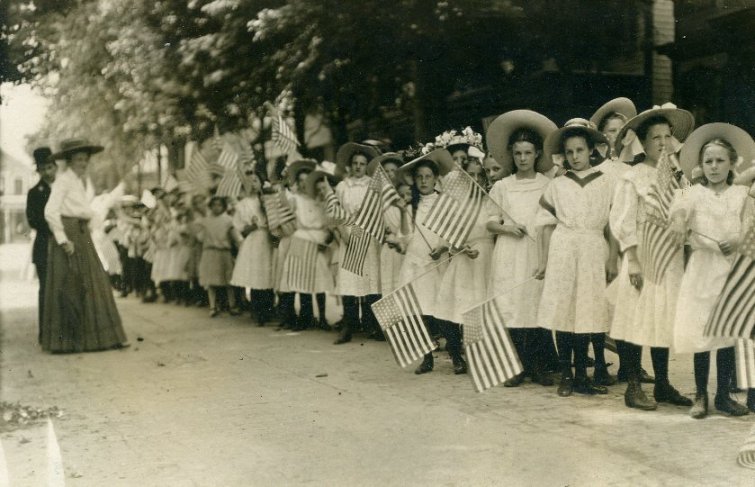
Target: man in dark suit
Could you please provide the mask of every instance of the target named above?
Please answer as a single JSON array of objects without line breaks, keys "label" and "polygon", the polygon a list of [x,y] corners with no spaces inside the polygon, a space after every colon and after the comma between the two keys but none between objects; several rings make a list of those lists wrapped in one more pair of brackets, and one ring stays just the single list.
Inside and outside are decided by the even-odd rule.
[{"label": "man in dark suit", "polygon": [[32,253],[32,260],[36,268],[39,281],[39,299],[38,304],[39,320],[41,324],[45,292],[45,284],[47,272],[47,255],[48,243],[51,237],[51,233],[44,216],[44,211],[51,192],[51,186],[55,179],[57,167],[50,148],[46,147],[40,147],[33,152],[37,170],[40,176],[40,181],[28,192],[27,199],[26,214],[29,224],[36,232]]}]

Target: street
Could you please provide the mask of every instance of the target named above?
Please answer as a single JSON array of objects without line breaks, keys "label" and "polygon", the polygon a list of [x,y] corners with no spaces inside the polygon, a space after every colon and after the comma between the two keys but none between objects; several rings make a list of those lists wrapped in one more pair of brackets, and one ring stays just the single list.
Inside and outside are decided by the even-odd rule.
[{"label": "street", "polygon": [[[350,345],[332,346],[336,334],[322,331],[289,332],[257,327],[247,316],[208,318],[206,310],[162,304],[143,305],[133,297],[116,300],[132,347],[124,350],[72,355],[44,354],[36,345],[36,282],[20,279],[20,272],[4,272],[2,286],[2,401],[44,408],[59,407],[63,415],[52,418],[67,486],[234,486],[279,485],[367,486],[432,485],[504,485],[583,486],[587,485],[754,486],[753,472],[736,466],[736,454],[753,423],[753,416],[727,419],[715,413],[701,422],[690,419],[685,409],[661,404],[657,412],[641,412],[623,407],[623,385],[612,387],[608,396],[559,398],[554,389],[528,384],[516,389],[498,387],[478,395],[468,376],[454,376],[448,355],[438,352],[435,371],[420,377],[397,366],[387,344],[356,338]],[[21,427],[0,429],[10,486],[48,485],[50,446],[46,422],[40,421]],[[692,362],[690,356],[672,356],[671,379],[685,395],[693,393]]]}]

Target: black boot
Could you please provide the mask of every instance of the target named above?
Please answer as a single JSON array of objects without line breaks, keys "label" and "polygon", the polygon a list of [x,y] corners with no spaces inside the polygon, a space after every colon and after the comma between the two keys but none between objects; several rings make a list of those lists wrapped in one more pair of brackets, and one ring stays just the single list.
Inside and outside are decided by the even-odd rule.
[{"label": "black boot", "polygon": [[557,394],[562,397],[566,397],[571,396],[574,390],[574,378],[569,374],[562,373],[562,374],[559,386],[557,390]]},{"label": "black boot", "polygon": [[628,381],[628,385],[624,395],[625,399],[625,403],[626,407],[647,411],[657,410],[657,403],[646,396],[641,387],[640,382],[637,378],[630,378]]},{"label": "black boot", "polygon": [[748,408],[751,412],[755,412],[755,388],[752,388],[748,390],[747,398],[747,402],[746,403]]},{"label": "black boot", "polygon": [[749,411],[747,407],[737,402],[728,395],[728,393],[723,394],[721,393],[717,393],[714,400],[715,408],[719,411],[730,416],[743,416],[749,414]]},{"label": "black boot", "polygon": [[608,393],[608,389],[603,386],[593,384],[589,377],[585,376],[574,378],[573,391],[577,393],[585,395],[606,394]]},{"label": "black boot", "polygon": [[419,367],[415,370],[415,374],[419,375],[431,372],[434,366],[434,359],[432,353],[427,353],[424,357]]},{"label": "black boot", "polygon": [[460,354],[456,354],[451,357],[453,362],[454,374],[458,375],[467,373],[467,364]]},{"label": "black boot", "polygon": [[656,383],[654,390],[654,397],[657,403],[661,403],[663,402],[679,406],[690,407],[693,405],[693,401],[680,393],[668,382],[663,383]]},{"label": "black boot", "polygon": [[601,386],[610,386],[615,385],[617,381],[616,378],[610,375],[606,367],[600,366],[596,366],[594,370],[592,382],[596,385]]}]

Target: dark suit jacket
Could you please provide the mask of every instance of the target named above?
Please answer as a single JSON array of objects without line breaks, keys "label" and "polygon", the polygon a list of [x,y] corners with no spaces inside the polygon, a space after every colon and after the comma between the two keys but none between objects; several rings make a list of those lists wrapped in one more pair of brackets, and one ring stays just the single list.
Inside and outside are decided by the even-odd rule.
[{"label": "dark suit jacket", "polygon": [[33,246],[32,261],[37,265],[46,265],[48,243],[52,237],[50,230],[44,215],[44,211],[50,195],[51,187],[41,179],[28,193],[27,198],[26,215],[30,226],[37,231],[36,236]]}]

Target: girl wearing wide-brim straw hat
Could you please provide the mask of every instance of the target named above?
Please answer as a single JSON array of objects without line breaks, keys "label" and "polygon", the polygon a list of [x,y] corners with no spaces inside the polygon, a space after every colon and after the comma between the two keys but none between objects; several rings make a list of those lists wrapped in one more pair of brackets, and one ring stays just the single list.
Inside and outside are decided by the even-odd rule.
[{"label": "girl wearing wide-brim straw hat", "polygon": [[68,168],[58,174],[44,212],[46,220],[55,239],[49,244],[45,300],[41,325],[40,340],[43,350],[54,352],[78,352],[102,350],[126,346],[126,336],[113,297],[111,283],[100,262],[90,236],[88,224],[93,215],[90,205],[94,195],[93,185],[86,172],[91,156],[104,148],[79,139],[63,141],[59,152],[53,156],[57,159],[65,159]]},{"label": "girl wearing wide-brim straw hat", "polygon": [[538,267],[538,249],[536,239],[535,218],[542,195],[551,179],[542,173],[548,171],[550,165],[544,161],[543,146],[544,140],[557,129],[556,125],[545,116],[529,110],[515,110],[499,116],[488,128],[487,137],[488,147],[495,147],[492,153],[507,175],[493,185],[489,195],[494,204],[488,205],[487,229],[496,235],[487,296],[492,297],[505,290],[512,289],[497,300],[500,309],[507,317],[507,323],[511,336],[524,367],[524,372],[504,385],[518,386],[526,375],[542,385],[552,385],[552,381],[545,371],[548,352],[554,350],[551,332],[539,326],[537,318],[537,309],[542,291],[542,281],[530,279]]},{"label": "girl wearing wide-brim straw hat", "polygon": [[754,215],[755,201],[748,197],[748,187],[733,184],[734,169],[740,157],[750,161],[755,154],[755,143],[745,131],[727,123],[713,123],[699,127],[687,139],[680,153],[680,164],[690,179],[695,168],[702,171],[702,182],[678,193],[670,210],[670,228],[679,242],[689,245],[691,252],[681,283],[674,325],[674,351],[681,353],[694,353],[694,365],[696,388],[695,403],[690,411],[691,417],[699,419],[708,414],[707,386],[710,364],[710,352],[716,349],[717,375],[716,409],[729,415],[740,416],[748,413],[748,409],[731,398],[729,389],[735,365],[734,338],[704,336],[705,326],[726,281],[736,256],[736,249]]},{"label": "girl wearing wide-brim straw hat", "polygon": [[607,138],[607,152],[606,150],[607,161],[618,160],[618,154],[616,151],[616,143],[617,137],[621,129],[627,121],[637,115],[637,110],[632,100],[624,97],[620,97],[611,100],[602,105],[589,119],[596,127]]},{"label": "girl wearing wide-brim straw hat", "polygon": [[[426,216],[439,197],[436,187],[440,177],[445,175],[454,169],[455,163],[446,149],[437,149],[407,163],[398,170],[397,178],[411,177],[413,181],[410,226],[407,230],[408,237],[406,252],[399,274],[399,284],[404,285],[413,282],[413,287],[423,314],[423,319],[433,336],[441,334],[435,319],[438,292],[438,288],[447,264],[438,265],[439,261],[448,250],[449,244],[423,225]],[[432,353],[426,355],[423,361],[414,373],[421,374],[433,371],[434,361]]]},{"label": "girl wearing wide-brim straw hat", "polygon": [[[590,165],[591,156],[599,143],[606,143],[605,137],[585,119],[573,119],[563,127],[550,134],[544,143],[545,155],[563,154],[566,174],[553,180],[546,189],[541,199],[535,225],[542,233],[542,249],[536,276],[544,281],[537,319],[541,326],[555,331],[561,371],[561,381],[557,393],[563,397],[576,392],[583,394],[606,394],[607,389],[592,382],[586,372],[588,348],[591,334],[607,332],[608,328],[608,311],[605,293],[608,246],[604,238],[611,206],[611,186],[606,176]],[[572,351],[574,355],[574,374],[571,369]]]},{"label": "girl wearing wide-brim straw hat", "polygon": [[691,407],[692,401],[682,395],[670,384],[668,374],[669,349],[673,344],[673,327],[679,288],[683,272],[683,258],[681,249],[674,254],[662,278],[655,282],[643,278],[641,267],[645,251],[639,243],[644,239],[644,225],[653,207],[651,188],[657,184],[658,174],[656,167],[661,159],[675,149],[674,137],[679,140],[685,140],[694,125],[694,119],[690,112],[666,105],[643,112],[629,120],[619,134],[617,143],[621,142],[625,133],[634,131],[645,158],[624,174],[618,186],[611,215],[611,232],[619,242],[623,257],[621,270],[616,280],[617,299],[610,334],[616,340],[623,369],[627,370],[628,386],[625,395],[626,406],[646,410],[656,409],[656,403],[645,396],[640,384],[642,346],[650,346],[655,378],[654,396],[656,401]]},{"label": "girl wearing wide-brim straw hat", "polygon": [[[341,296],[343,305],[343,326],[335,344],[342,344],[350,341],[354,332],[361,328],[370,339],[385,340],[372,311],[371,305],[380,299],[380,259],[381,243],[370,235],[364,263],[363,276],[358,275],[341,266],[338,272],[336,293]],[[332,208],[337,204],[344,212],[343,217],[348,218],[356,216],[359,212],[372,179],[366,172],[369,162],[380,154],[374,146],[354,143],[346,143],[337,151],[336,166],[336,176],[347,176],[335,188],[335,200],[327,207]],[[344,263],[348,244],[353,235],[354,227],[340,224],[339,232],[342,237],[339,262]],[[343,219],[339,218],[339,223],[346,223]],[[328,214],[333,218],[337,215]]]}]

